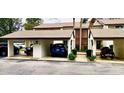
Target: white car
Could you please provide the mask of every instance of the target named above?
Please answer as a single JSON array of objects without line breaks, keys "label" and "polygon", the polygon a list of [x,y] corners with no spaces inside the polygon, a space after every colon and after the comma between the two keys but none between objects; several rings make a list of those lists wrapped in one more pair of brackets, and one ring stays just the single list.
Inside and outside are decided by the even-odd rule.
[{"label": "white car", "polygon": [[26,47],[24,43],[14,43],[15,46],[19,48],[25,48]]}]

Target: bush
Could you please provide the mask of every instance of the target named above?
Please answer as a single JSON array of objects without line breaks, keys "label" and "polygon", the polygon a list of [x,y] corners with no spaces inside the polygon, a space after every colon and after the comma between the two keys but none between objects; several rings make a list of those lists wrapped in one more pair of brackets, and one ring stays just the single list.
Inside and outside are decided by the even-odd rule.
[{"label": "bush", "polygon": [[76,56],[75,54],[71,53],[68,55],[68,59],[71,60],[75,60]]},{"label": "bush", "polygon": [[91,57],[92,55],[93,50],[89,50],[91,49],[87,50],[86,49],[87,57]]},{"label": "bush", "polygon": [[90,56],[92,57],[87,57],[90,61],[94,61],[96,58],[96,56]]},{"label": "bush", "polygon": [[86,52],[87,50],[88,49],[84,49],[80,52]]},{"label": "bush", "polygon": [[72,50],[70,51],[75,55],[77,55],[77,49],[76,48]]}]

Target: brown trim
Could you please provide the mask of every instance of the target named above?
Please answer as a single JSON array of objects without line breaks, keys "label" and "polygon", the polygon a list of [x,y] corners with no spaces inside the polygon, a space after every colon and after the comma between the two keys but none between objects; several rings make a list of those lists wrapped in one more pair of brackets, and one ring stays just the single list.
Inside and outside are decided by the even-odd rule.
[{"label": "brown trim", "polygon": [[64,26],[49,26],[51,27],[48,26],[46,27],[35,27],[32,29],[37,29],[48,28],[62,28]]},{"label": "brown trim", "polygon": [[[32,29],[44,29],[57,28],[73,28],[73,25],[71,26],[65,26],[53,27],[48,27],[50,26],[46,27],[35,27]],[[80,27],[74,27],[76,29],[80,29]],[[83,27],[85,28],[81,28],[84,29],[88,29],[88,27]]]},{"label": "brown trim", "polygon": [[94,39],[124,39],[124,37],[94,37]]},{"label": "brown trim", "polygon": [[[87,27],[83,28],[81,29],[83,30],[87,30],[89,28]],[[80,27],[76,27],[73,29],[78,30],[80,29]]]},{"label": "brown trim", "polygon": [[34,27],[34,29],[45,29],[58,28],[73,28],[73,26],[63,26],[55,27],[51,27],[47,26],[49,27]]},{"label": "brown trim", "polygon": [[52,40],[67,40],[71,38],[0,38],[0,40],[6,40],[10,39],[19,40],[34,40],[38,39],[49,40],[49,39]]}]

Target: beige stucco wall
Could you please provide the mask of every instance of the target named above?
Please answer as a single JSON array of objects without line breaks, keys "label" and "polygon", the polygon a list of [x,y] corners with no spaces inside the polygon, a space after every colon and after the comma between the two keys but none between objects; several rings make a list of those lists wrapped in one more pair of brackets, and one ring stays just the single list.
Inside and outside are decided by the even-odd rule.
[{"label": "beige stucco wall", "polygon": [[61,28],[64,30],[73,30],[73,27],[63,27],[65,28]]},{"label": "beige stucco wall", "polygon": [[114,48],[115,56],[119,58],[124,58],[124,40],[114,40]]},{"label": "beige stucco wall", "polygon": [[[88,44],[88,49],[93,50],[93,56],[96,56],[96,41],[93,37],[93,35],[89,33],[89,30],[88,32],[88,36],[90,35],[90,37],[88,37]],[[93,42],[93,46],[92,44]]]},{"label": "beige stucco wall", "polygon": [[30,47],[31,44],[33,44],[33,40],[25,40],[25,45],[26,47]]},{"label": "beige stucco wall", "polygon": [[104,27],[101,25],[96,25],[98,26],[93,26],[92,29],[102,29]]},{"label": "beige stucco wall", "polygon": [[41,55],[44,53],[41,53],[45,51],[41,51],[41,45],[39,44],[34,44],[33,47],[33,58],[40,58],[44,55]]},{"label": "beige stucco wall", "polygon": [[8,57],[10,57],[14,56],[14,49],[13,44],[13,40],[8,40]]},{"label": "beige stucco wall", "polygon": [[[33,58],[41,58],[46,56],[50,56],[50,44],[54,44],[53,43],[54,40],[34,40],[33,43],[34,44],[33,47]],[[75,48],[75,37],[74,39],[73,34],[71,38],[67,40],[68,52],[68,54],[72,52],[70,51]],[[38,41],[38,44],[36,44],[36,41]],[[57,40],[60,41],[62,40]]]},{"label": "beige stucco wall", "polygon": [[109,24],[108,28],[114,29],[115,27],[116,26],[110,25]]},{"label": "beige stucco wall", "polygon": [[[89,29],[88,31],[88,49],[93,49],[92,42],[91,43],[92,39],[94,42],[94,39],[92,35],[92,33],[91,35]],[[89,35],[90,35],[90,36],[89,37]]]},{"label": "beige stucco wall", "polygon": [[73,35],[72,35],[70,39],[68,40],[67,41],[68,53],[69,55],[71,52],[71,50],[75,48],[75,39]]},{"label": "beige stucco wall", "polygon": [[124,27],[124,25],[122,24],[118,24],[116,25],[112,24],[110,25],[104,25],[106,26],[99,25],[95,25],[91,28],[94,29],[102,29],[107,27],[108,26],[108,28],[115,29],[115,26],[119,26],[119,25]]},{"label": "beige stucco wall", "polygon": [[[109,28],[113,29],[117,27],[114,26],[120,26],[118,25],[108,25],[108,29]],[[119,25],[124,27],[124,25],[120,25],[122,24]]]},{"label": "beige stucco wall", "polygon": [[33,58],[41,58],[46,56],[50,56],[50,44],[54,43],[53,42],[52,40],[37,40],[38,42],[38,44],[34,43],[37,41],[34,41],[33,50]]}]

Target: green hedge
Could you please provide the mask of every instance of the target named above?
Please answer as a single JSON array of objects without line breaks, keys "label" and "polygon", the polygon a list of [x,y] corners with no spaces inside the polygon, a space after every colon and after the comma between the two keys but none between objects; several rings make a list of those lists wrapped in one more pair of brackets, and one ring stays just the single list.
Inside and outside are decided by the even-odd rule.
[{"label": "green hedge", "polygon": [[75,55],[77,55],[77,49],[75,48],[76,49],[72,49],[71,52]]},{"label": "green hedge", "polygon": [[76,56],[75,54],[71,53],[68,55],[68,59],[71,60],[75,60]]},{"label": "green hedge", "polygon": [[90,61],[94,61],[96,58],[96,56],[90,56],[92,57],[87,57]]},{"label": "green hedge", "polygon": [[86,53],[87,55],[85,56],[90,57],[91,57],[93,52],[93,50],[90,50],[90,49],[86,51]]}]

